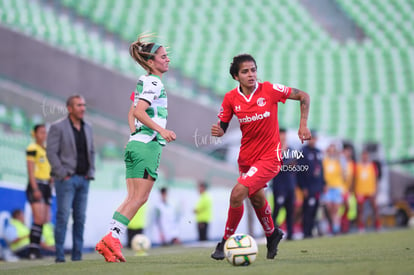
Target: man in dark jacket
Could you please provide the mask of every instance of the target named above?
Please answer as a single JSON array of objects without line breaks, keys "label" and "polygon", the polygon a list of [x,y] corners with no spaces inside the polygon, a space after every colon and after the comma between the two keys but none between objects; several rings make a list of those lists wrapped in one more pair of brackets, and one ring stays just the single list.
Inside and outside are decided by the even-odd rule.
[{"label": "man in dark jacket", "polygon": [[93,179],[95,170],[94,159],[95,154],[93,140],[93,134],[91,125],[85,122],[83,119],[86,108],[84,97],[75,94],[67,99],[68,116],[61,119],[53,123],[50,128],[47,140],[47,154],[52,170],[51,174],[54,178],[57,202],[56,224],[55,229],[56,255],[56,262],[65,262],[64,251],[64,245],[68,220],[71,212],[73,217],[73,234],[72,261],[78,261],[82,259],[83,241],[83,235],[86,216],[87,199],[89,188],[89,181]]},{"label": "man in dark jacket", "polygon": [[287,134],[285,129],[281,128],[279,129],[280,137],[281,148],[283,159],[283,165],[279,173],[272,181],[272,187],[274,203],[274,210],[272,216],[274,223],[276,223],[278,214],[281,208],[284,207],[286,211],[286,217],[287,239],[291,241],[293,237],[294,209],[295,197],[296,175],[296,171],[295,166],[297,160],[293,150],[287,146]]},{"label": "man in dark jacket", "polygon": [[322,160],[323,158],[322,152],[317,148],[315,146],[317,139],[316,132],[312,131],[312,137],[302,149],[303,157],[298,160],[298,167],[308,167],[297,173],[298,183],[303,193],[304,198],[303,201],[303,220],[302,224],[303,228],[304,238],[312,238],[312,231],[315,224],[316,215],[319,204],[319,200],[324,188],[325,184],[323,176]]}]

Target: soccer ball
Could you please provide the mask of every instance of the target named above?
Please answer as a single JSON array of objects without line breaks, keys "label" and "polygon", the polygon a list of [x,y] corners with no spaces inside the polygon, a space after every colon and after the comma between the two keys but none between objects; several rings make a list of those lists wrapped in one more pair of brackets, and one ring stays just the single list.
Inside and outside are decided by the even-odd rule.
[{"label": "soccer ball", "polygon": [[230,236],[225,243],[224,248],[225,257],[229,263],[235,266],[246,266],[252,264],[255,260],[258,253],[258,249],[256,241],[250,235],[244,234],[235,234]]},{"label": "soccer ball", "polygon": [[151,242],[149,238],[142,234],[138,234],[134,236],[131,241],[131,248],[135,251],[137,255],[147,255],[146,251],[147,252],[150,248],[151,246]]}]

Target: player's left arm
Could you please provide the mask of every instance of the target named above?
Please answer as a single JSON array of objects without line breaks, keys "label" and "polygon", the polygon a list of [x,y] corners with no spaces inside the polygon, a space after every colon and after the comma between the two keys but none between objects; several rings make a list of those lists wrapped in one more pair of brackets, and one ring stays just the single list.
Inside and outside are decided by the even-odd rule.
[{"label": "player's left arm", "polygon": [[310,140],[311,138],[311,133],[307,126],[307,122],[309,113],[310,103],[310,99],[309,95],[305,92],[295,88],[291,88],[291,92],[288,98],[289,99],[296,100],[300,101],[300,110],[301,114],[300,119],[300,124],[298,133],[299,139],[300,139],[302,143],[306,140]]}]

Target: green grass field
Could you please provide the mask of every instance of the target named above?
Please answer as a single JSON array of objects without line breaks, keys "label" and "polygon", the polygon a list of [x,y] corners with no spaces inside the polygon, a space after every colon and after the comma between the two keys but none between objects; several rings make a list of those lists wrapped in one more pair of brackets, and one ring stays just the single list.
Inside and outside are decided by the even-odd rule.
[{"label": "green grass field", "polygon": [[279,247],[279,253],[275,260],[265,260],[266,251],[264,245],[260,245],[258,258],[251,266],[243,267],[233,267],[225,261],[215,261],[210,258],[210,254],[213,248],[191,248],[181,247],[155,248],[150,250],[148,256],[138,257],[130,250],[124,249],[127,263],[106,263],[102,257],[95,253],[84,255],[84,260],[80,262],[69,262],[62,264],[55,264],[52,257],[38,261],[21,261],[17,263],[0,263],[0,274],[97,274],[213,274],[217,275],[228,274],[353,274],[414,274],[414,229],[408,229],[389,232],[361,234],[333,237],[329,237],[289,242],[282,242]]}]

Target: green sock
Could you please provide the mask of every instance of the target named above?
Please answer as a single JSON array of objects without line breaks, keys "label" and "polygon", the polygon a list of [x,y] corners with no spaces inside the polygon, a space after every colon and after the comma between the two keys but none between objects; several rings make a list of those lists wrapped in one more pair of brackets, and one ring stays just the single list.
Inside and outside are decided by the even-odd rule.
[{"label": "green sock", "polygon": [[117,221],[126,226],[128,226],[128,225],[130,221],[129,219],[120,213],[119,212],[115,212],[113,216],[113,218],[116,222]]}]

